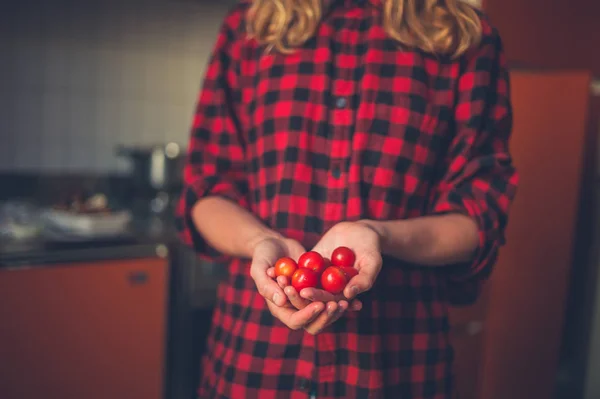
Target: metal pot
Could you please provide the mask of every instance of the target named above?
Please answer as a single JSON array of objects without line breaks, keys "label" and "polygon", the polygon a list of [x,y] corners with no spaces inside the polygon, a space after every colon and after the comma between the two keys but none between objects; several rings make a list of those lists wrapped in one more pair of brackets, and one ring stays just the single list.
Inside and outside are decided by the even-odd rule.
[{"label": "metal pot", "polygon": [[165,145],[159,145],[148,147],[132,147],[122,146],[117,149],[117,154],[129,158],[132,163],[132,177],[133,183],[136,189],[151,193],[162,192],[170,193],[179,190],[182,183],[185,155],[181,148],[178,144],[172,142]]}]

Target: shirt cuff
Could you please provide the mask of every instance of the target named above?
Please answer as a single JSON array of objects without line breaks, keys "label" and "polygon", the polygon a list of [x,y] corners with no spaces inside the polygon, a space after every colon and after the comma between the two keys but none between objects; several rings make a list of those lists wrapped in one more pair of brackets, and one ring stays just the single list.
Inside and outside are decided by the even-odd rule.
[{"label": "shirt cuff", "polygon": [[214,179],[197,179],[184,187],[183,191],[178,203],[176,215],[176,227],[183,242],[194,250],[201,258],[216,262],[226,260],[228,257],[222,254],[208,244],[198,231],[192,219],[192,210],[196,203],[201,199],[208,196],[219,196],[227,199],[245,208],[249,207],[247,201],[234,184]]},{"label": "shirt cuff", "polygon": [[462,197],[455,192],[450,192],[441,198],[436,204],[432,212],[434,214],[441,214],[458,213],[472,218],[476,223],[478,230],[478,244],[471,261],[452,266],[449,275],[450,279],[459,282],[466,282],[473,279],[480,280],[486,279],[490,274],[497,257],[498,250],[504,242],[504,237],[499,228],[499,224],[492,211],[487,210],[486,204],[482,204],[477,200]]}]

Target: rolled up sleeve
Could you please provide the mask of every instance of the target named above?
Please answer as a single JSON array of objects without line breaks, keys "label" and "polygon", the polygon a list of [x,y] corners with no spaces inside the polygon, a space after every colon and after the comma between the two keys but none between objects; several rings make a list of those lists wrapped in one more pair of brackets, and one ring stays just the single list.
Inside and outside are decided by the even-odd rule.
[{"label": "rolled up sleeve", "polygon": [[222,196],[247,209],[247,181],[244,162],[244,144],[240,134],[241,130],[236,115],[236,109],[241,102],[240,93],[238,89],[238,48],[236,40],[243,14],[239,11],[229,13],[219,33],[216,44],[211,54],[203,84],[197,102],[192,126],[187,159],[184,169],[183,178],[184,188],[176,211],[176,223],[182,241],[196,251],[200,256],[212,259],[220,258],[221,254],[207,244],[194,225],[191,213],[194,206],[200,199],[209,196]]},{"label": "rolled up sleeve", "polygon": [[462,283],[463,287],[474,295],[480,281],[488,277],[496,260],[499,248],[506,242],[504,232],[507,224],[509,208],[515,196],[518,182],[518,175],[513,165],[509,149],[509,141],[512,129],[512,110],[510,101],[509,76],[499,34],[483,19],[483,38],[479,46],[464,56],[457,91],[457,100],[454,112],[454,135],[450,144],[444,174],[437,188],[432,214],[457,213],[469,216],[477,223],[479,242],[472,261],[449,268],[449,280]]}]

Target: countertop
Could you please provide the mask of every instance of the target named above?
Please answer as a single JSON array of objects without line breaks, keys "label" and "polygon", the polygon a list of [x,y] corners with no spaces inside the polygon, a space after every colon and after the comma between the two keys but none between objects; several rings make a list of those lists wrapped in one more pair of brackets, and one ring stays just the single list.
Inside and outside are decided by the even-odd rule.
[{"label": "countertop", "polygon": [[117,237],[89,240],[82,239],[77,241],[59,242],[46,239],[41,236],[26,240],[8,240],[0,243],[0,268],[39,267],[60,264],[102,260],[136,258],[168,255],[169,248],[178,244],[176,232],[171,219],[147,216],[142,217],[136,216],[126,234]]},{"label": "countertop", "polygon": [[145,213],[134,212],[132,222],[126,235],[109,239],[95,240],[82,240],[75,242],[54,242],[40,237],[29,240],[0,242],[0,270],[14,270],[73,265],[89,262],[152,257],[168,257],[170,266],[170,276],[173,292],[185,297],[184,302],[195,308],[209,308],[214,302],[218,282],[225,277],[226,268],[221,265],[200,261],[192,251],[179,242],[173,218],[170,214],[160,217]]}]

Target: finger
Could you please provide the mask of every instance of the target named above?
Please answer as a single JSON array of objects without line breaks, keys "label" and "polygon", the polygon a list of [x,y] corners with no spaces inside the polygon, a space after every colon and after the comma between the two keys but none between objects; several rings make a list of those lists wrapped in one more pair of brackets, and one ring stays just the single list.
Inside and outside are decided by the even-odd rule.
[{"label": "finger", "polygon": [[327,325],[322,329],[324,329],[331,325],[341,318],[345,312],[349,311],[349,305],[347,301],[340,301],[338,304],[338,310],[328,322]]},{"label": "finger", "polygon": [[335,295],[327,291],[321,289],[315,288],[304,288],[300,293],[301,297],[312,301],[327,302],[335,301],[336,302],[343,299],[347,299],[341,294]]},{"label": "finger", "polygon": [[276,278],[275,272],[275,268],[271,267],[267,269],[267,275],[272,278]]},{"label": "finger", "polygon": [[316,302],[312,303],[301,310],[298,310],[290,308],[278,307],[267,301],[267,304],[272,315],[278,319],[292,330],[297,330],[312,322],[314,320],[322,313],[325,308],[324,304]]},{"label": "finger", "polygon": [[373,286],[382,266],[382,261],[381,254],[376,252],[371,252],[364,254],[358,262],[358,274],[351,278],[344,290],[345,298],[352,299],[361,293],[370,290]]},{"label": "finger", "polygon": [[347,299],[352,299],[356,297],[359,293],[365,292],[371,289],[375,281],[376,276],[372,276],[370,273],[359,272],[359,274],[352,278],[348,283],[343,293]]},{"label": "finger", "polygon": [[298,309],[302,309],[309,305],[312,302],[308,300],[301,297],[293,286],[289,286],[285,287],[284,292],[287,296],[288,299],[293,306]]},{"label": "finger", "polygon": [[349,302],[345,300],[341,300],[343,301],[338,302],[339,307],[344,311],[348,310],[350,306]]},{"label": "finger", "polygon": [[363,308],[363,304],[360,300],[356,299],[355,299],[353,300],[352,300],[349,306],[348,311],[359,311]]},{"label": "finger", "polygon": [[329,302],[327,305],[327,311],[318,316],[312,323],[305,328],[308,333],[315,335],[321,332],[330,325],[339,319],[348,308],[348,302],[344,301],[340,301],[339,303],[333,302]]},{"label": "finger", "polygon": [[289,285],[287,277],[283,276],[278,276],[277,278],[277,282],[279,286],[283,289]]},{"label": "finger", "polygon": [[[347,298],[342,294],[335,295],[323,290],[314,288],[305,288],[300,292],[300,296],[305,299],[311,301],[323,302],[325,303],[333,301],[338,302],[341,300],[346,300]],[[349,306],[348,310],[355,311],[362,309],[362,303],[359,299],[354,299],[351,306]]]},{"label": "finger", "polygon": [[266,269],[257,267],[251,267],[250,274],[254,281],[261,296],[262,296],[273,303],[278,306],[282,306],[286,303],[287,299],[281,287],[271,278],[270,279],[266,272]]},{"label": "finger", "polygon": [[315,335],[319,333],[335,315],[338,309],[338,305],[337,302],[328,302],[325,311],[323,312],[308,325],[305,326],[305,330],[310,334]]},{"label": "finger", "polygon": [[290,320],[291,328],[300,329],[314,321],[325,309],[325,304],[318,302],[313,302],[304,308],[293,313]]}]

